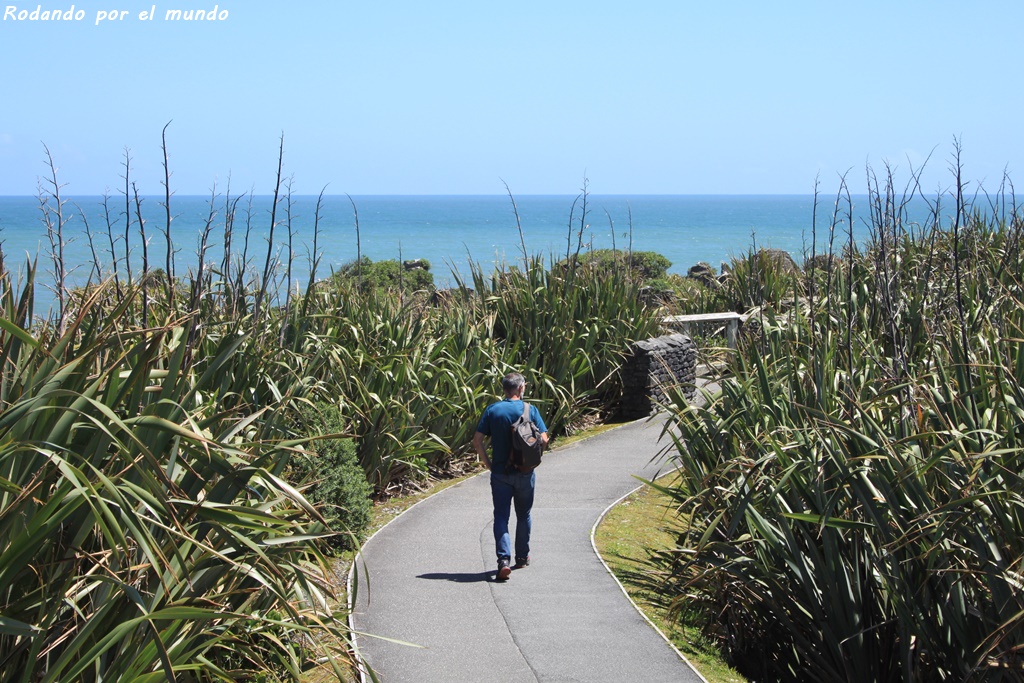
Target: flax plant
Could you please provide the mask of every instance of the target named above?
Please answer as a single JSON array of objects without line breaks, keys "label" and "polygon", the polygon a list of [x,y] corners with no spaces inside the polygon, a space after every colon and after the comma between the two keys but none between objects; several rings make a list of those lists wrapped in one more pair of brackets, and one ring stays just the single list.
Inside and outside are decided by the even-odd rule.
[{"label": "flax plant", "polygon": [[63,333],[48,327],[31,334],[25,328],[25,309],[15,298],[5,275],[0,337],[4,366],[0,430],[0,681],[128,680],[240,680],[272,673],[298,681],[316,648],[329,653],[339,671],[346,660],[344,631],[331,609],[327,566],[314,541],[326,532],[319,515],[295,488],[278,476],[297,444],[280,440],[276,411],[225,410],[217,393],[237,365],[244,336],[224,337],[196,372],[186,364],[186,330],[171,326],[132,331],[117,326],[137,289],[109,313],[84,305]]},{"label": "flax plant", "polygon": [[748,337],[733,366],[705,407],[687,406],[680,391],[671,414],[683,483],[671,489],[682,520],[677,547],[654,552],[649,578],[680,617],[695,619],[741,669],[754,678],[802,681],[1014,681],[1024,676],[1024,591],[1020,580],[1024,555],[1024,483],[1020,478],[1024,429],[1024,300],[1017,272],[1021,224],[1014,211],[1007,221],[978,215],[951,232],[934,212],[931,226],[906,226],[900,202],[887,188],[876,202],[875,237],[862,251],[852,250],[811,304],[768,307],[759,336]]},{"label": "flax plant", "polygon": [[489,376],[495,371],[495,346],[479,333],[480,327],[468,311],[456,307],[432,308],[417,302],[402,303],[397,292],[361,292],[341,286],[321,292],[315,326],[310,338],[323,353],[323,385],[328,399],[340,408],[357,440],[357,453],[370,482],[380,491],[406,476],[424,476],[430,467],[442,465],[470,443],[475,417],[488,401]]},{"label": "flax plant", "polygon": [[658,309],[647,304],[640,295],[638,283],[623,269],[613,268],[605,269],[578,259],[565,266],[560,264],[545,268],[541,257],[532,257],[524,270],[516,267],[499,268],[488,278],[478,267],[472,270],[474,289],[479,293],[492,336],[500,343],[502,356],[508,364],[523,368],[531,385],[530,394],[544,409],[557,429],[571,429],[587,415],[608,409],[621,388],[619,373],[625,354],[632,342],[658,335]]}]

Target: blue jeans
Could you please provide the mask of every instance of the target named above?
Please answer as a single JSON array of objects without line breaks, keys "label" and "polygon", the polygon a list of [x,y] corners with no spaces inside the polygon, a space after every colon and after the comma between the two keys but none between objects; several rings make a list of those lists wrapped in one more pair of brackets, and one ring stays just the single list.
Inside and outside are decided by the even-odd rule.
[{"label": "blue jeans", "polygon": [[512,557],[509,529],[510,512],[513,502],[516,514],[515,558],[528,558],[530,550],[530,537],[532,525],[531,509],[534,501],[535,481],[535,473],[505,472],[491,471],[490,482],[494,512],[493,531],[498,559]]}]

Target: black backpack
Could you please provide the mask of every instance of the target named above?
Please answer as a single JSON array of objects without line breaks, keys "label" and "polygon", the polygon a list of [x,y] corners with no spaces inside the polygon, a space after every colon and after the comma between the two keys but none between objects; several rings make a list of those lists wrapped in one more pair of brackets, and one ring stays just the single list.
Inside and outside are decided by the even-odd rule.
[{"label": "black backpack", "polygon": [[523,414],[512,425],[512,446],[510,456],[512,466],[520,472],[530,472],[541,463],[544,447],[542,442],[540,430],[530,417],[530,406],[524,402]]}]

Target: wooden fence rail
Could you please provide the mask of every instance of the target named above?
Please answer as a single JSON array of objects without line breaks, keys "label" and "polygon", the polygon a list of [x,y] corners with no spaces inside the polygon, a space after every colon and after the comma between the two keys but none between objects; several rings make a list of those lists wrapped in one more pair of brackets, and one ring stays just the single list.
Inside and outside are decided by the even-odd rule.
[{"label": "wooden fence rail", "polygon": [[747,319],[745,315],[733,312],[669,316],[663,319],[663,324],[674,330],[678,330],[684,334],[690,335],[691,326],[702,324],[711,324],[715,323],[724,324],[725,328],[728,347],[732,349],[736,348],[739,325]]}]

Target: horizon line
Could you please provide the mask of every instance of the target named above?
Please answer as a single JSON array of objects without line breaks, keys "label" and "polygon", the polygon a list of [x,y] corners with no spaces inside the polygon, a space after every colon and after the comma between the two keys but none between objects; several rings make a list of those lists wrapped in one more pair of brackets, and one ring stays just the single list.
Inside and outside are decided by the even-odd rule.
[{"label": "horizon line", "polygon": [[[587,192],[587,197],[814,197],[816,193],[760,193],[756,192],[688,193],[626,193],[622,192],[602,193]],[[508,199],[509,195],[505,193],[342,193],[322,194],[324,198],[371,197],[448,198],[477,197],[484,198],[497,197]],[[581,193],[514,193],[511,197],[566,197],[571,198],[581,196]],[[67,198],[82,197],[124,197],[123,192],[105,194],[101,193],[72,193],[61,195]],[[0,193],[0,199],[40,199],[40,194],[12,194]],[[171,198],[210,198],[212,193],[182,193],[171,193]],[[246,192],[230,195],[234,197],[274,197],[273,193],[252,193]],[[320,193],[293,193],[291,197],[319,197]],[[147,193],[138,196],[148,198],[152,197],[165,198],[165,193]],[[852,196],[868,196],[867,192],[849,194]],[[818,196],[831,196],[835,193],[818,193]],[[217,193],[211,196],[224,197],[224,193]],[[288,195],[282,193],[278,196],[283,199]],[[45,194],[47,198],[53,195]]]}]

